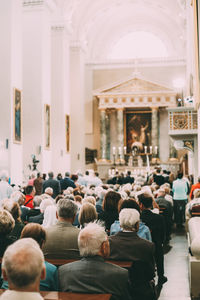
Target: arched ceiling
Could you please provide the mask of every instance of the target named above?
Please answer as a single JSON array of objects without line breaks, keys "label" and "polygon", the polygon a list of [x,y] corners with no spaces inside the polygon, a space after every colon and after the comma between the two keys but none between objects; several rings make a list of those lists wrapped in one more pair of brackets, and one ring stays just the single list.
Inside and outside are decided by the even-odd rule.
[{"label": "arched ceiling", "polygon": [[185,56],[186,15],[185,9],[185,0],[56,0],[58,7],[57,13],[70,23],[73,31],[72,40],[84,41],[87,46],[87,55],[89,60],[106,59],[110,50],[113,46],[120,38],[128,33],[136,31],[148,31],[159,37],[165,44],[168,50],[170,56]]}]

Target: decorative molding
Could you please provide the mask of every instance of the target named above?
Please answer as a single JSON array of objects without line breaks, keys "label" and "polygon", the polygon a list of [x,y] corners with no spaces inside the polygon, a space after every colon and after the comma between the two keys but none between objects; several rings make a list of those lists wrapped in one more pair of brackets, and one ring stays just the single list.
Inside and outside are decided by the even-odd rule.
[{"label": "decorative molding", "polygon": [[26,8],[35,8],[42,7],[46,6],[47,7],[52,11],[54,11],[56,9],[57,5],[55,1],[56,0],[23,0],[23,7]]},{"label": "decorative molding", "polygon": [[[161,58],[137,59],[138,60],[137,65],[138,69],[141,67],[155,67],[176,66],[186,66],[186,59],[185,57],[179,58],[181,57],[172,57],[168,58]],[[113,69],[117,68],[121,68],[125,67],[125,68],[129,67],[134,68],[135,66],[135,59],[131,59],[127,60],[106,60],[100,61],[102,60],[96,61],[89,61],[91,60],[86,61],[86,65],[91,68],[94,69],[108,69],[113,68]]]},{"label": "decorative molding", "polygon": [[70,45],[70,49],[73,51],[78,51],[76,52],[83,51],[85,53],[87,51],[88,45],[87,47],[87,43],[84,39],[84,41],[78,40],[75,40],[71,41]]}]

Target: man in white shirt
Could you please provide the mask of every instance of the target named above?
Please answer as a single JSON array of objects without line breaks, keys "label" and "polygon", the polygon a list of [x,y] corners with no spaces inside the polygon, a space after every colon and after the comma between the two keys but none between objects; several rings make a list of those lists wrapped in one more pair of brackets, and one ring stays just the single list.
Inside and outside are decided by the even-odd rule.
[{"label": "man in white shirt", "polygon": [[46,275],[44,262],[44,258],[43,254],[38,245],[37,242],[30,238],[25,238],[17,241],[8,247],[4,254],[2,262],[2,272],[4,280],[8,281],[9,290],[7,290],[1,295],[0,300],[41,300],[43,299],[39,292],[40,279],[44,280]]}]

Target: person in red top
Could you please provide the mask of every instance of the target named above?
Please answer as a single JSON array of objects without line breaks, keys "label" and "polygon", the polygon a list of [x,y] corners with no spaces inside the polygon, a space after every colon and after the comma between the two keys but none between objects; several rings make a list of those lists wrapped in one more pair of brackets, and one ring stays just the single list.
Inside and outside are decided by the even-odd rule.
[{"label": "person in red top", "polygon": [[194,197],[193,193],[195,189],[200,189],[200,177],[198,177],[198,183],[192,185],[190,193],[190,199],[192,200]]},{"label": "person in red top", "polygon": [[33,201],[33,199],[35,195],[35,187],[34,187],[30,185],[28,185],[25,189],[25,195],[26,193],[24,206],[28,207],[32,209],[34,208]]}]

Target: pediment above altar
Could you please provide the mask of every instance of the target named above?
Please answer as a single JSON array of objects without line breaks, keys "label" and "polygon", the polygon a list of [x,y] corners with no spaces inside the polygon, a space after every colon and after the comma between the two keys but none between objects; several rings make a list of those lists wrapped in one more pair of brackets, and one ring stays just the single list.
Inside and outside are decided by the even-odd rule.
[{"label": "pediment above altar", "polygon": [[172,89],[150,81],[137,77],[133,77],[126,80],[111,85],[103,88],[94,92],[94,95],[100,99],[99,108],[115,108],[126,107],[149,106],[164,106],[171,107],[176,106],[176,91]]}]

